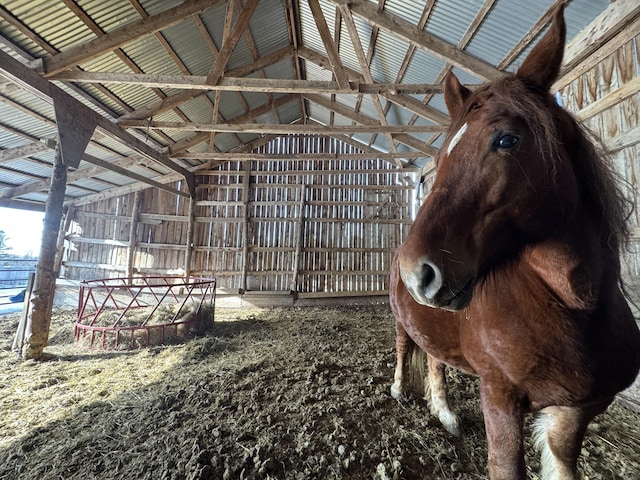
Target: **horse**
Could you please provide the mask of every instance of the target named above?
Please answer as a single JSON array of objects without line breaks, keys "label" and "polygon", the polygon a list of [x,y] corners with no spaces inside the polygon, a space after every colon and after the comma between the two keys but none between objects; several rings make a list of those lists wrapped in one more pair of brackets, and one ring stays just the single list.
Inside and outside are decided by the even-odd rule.
[{"label": "horse", "polygon": [[616,394],[632,384],[640,368],[640,332],[628,305],[621,276],[620,254],[628,235],[629,205],[612,162],[599,150],[588,131],[557,103],[550,90],[560,71],[566,34],[563,6],[553,13],[551,26],[516,71],[470,91],[449,71],[444,80],[444,98],[452,121],[437,157],[434,184],[393,258],[389,287],[390,305],[396,320],[396,366],[391,394],[398,399],[405,395],[419,354],[428,353],[427,399],[447,430],[459,435],[461,422],[448,405],[444,371],[446,365],[477,375],[488,450],[487,468],[491,480],[525,480],[523,425],[526,414],[535,414],[534,435],[541,454],[541,478],[577,479],[579,454],[588,423],[610,405]]}]

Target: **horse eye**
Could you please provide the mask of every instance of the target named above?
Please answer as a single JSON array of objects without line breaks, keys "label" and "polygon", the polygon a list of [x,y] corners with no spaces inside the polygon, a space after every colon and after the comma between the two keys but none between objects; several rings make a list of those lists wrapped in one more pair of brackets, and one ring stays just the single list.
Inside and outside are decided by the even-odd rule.
[{"label": "horse eye", "polygon": [[494,144],[494,149],[501,149],[505,150],[510,149],[516,146],[520,139],[516,136],[511,134],[505,134],[498,137]]}]

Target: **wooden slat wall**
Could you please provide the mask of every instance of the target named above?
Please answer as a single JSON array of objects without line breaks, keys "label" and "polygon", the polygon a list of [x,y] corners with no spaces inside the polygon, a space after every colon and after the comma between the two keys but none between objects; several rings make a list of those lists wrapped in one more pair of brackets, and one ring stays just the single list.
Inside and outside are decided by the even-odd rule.
[{"label": "wooden slat wall", "polygon": [[[384,160],[316,159],[295,159],[298,153],[355,153],[353,146],[332,138],[313,136],[283,136],[261,147],[256,153],[273,155],[275,159],[227,163],[217,169],[198,173],[198,181],[191,269],[192,276],[216,276],[220,287],[245,291],[296,291],[302,296],[333,296],[381,294],[388,290],[390,264],[393,253],[405,236],[410,220],[419,172],[415,169],[398,169]],[[75,219],[83,234],[76,239],[77,251],[72,253],[66,263],[68,277],[79,279],[125,276],[134,194],[77,209]],[[136,273],[163,274],[170,270],[184,268],[188,222],[188,200],[156,189],[147,189],[142,194],[133,262]]]},{"label": "wooden slat wall", "polygon": [[74,215],[75,221],[71,228],[73,248],[67,254],[67,259],[64,264],[66,277],[83,279],[90,278],[100,278],[120,276],[119,265],[126,263],[127,246],[129,241],[129,210],[133,201],[133,196],[113,198],[96,204],[86,205],[75,210]]},{"label": "wooden slat wall", "polygon": [[[134,193],[77,208],[74,213],[74,223],[71,230],[73,247],[67,255],[67,259],[64,263],[66,277],[79,280],[100,278],[121,277],[126,276],[127,254],[130,242],[130,227],[133,210]],[[141,193],[141,213],[136,235],[136,247],[133,258],[134,272],[140,274],[166,274],[168,270],[184,268],[186,238],[188,201],[181,197],[156,189],[148,189]]]},{"label": "wooden slat wall", "polygon": [[[630,90],[637,92],[627,96],[618,94],[639,81],[640,76],[639,36],[636,36],[605,58],[583,75],[561,90],[563,105],[570,111],[584,120],[585,125],[594,133],[601,138],[603,144],[610,150],[617,169],[627,182],[628,198],[634,202],[635,209],[631,219],[632,231],[632,240],[625,258],[629,275],[640,276],[640,191],[638,187],[638,176],[640,172],[640,111],[640,94],[637,87]],[[622,97],[620,101],[608,102],[613,97]],[[606,108],[598,107],[606,104]]]},{"label": "wooden slat wall", "polygon": [[[136,247],[133,260],[134,271],[144,274],[166,274],[167,270],[175,270],[184,269],[188,221],[188,213],[189,201],[183,197],[177,196],[165,191],[153,188],[144,191],[141,199],[140,212],[140,219],[137,231]],[[182,190],[182,186],[179,181],[175,187]],[[133,194],[127,197],[132,198]]]},{"label": "wooden slat wall", "polygon": [[220,170],[216,170],[199,175],[198,180],[194,242],[194,248],[192,262],[194,275],[204,276],[215,275],[218,279],[218,285],[227,287],[240,289],[243,269],[243,250],[246,228],[244,199],[245,172],[242,164],[237,163]]},{"label": "wooden slat wall", "polygon": [[[199,239],[194,262],[194,275],[217,275],[221,286],[253,291],[296,291],[303,295],[348,294],[365,294],[385,292],[388,287],[389,262],[395,249],[402,239],[409,221],[409,209],[413,186],[402,182],[400,178],[407,175],[415,180],[417,172],[399,170],[380,160],[322,160],[294,159],[297,153],[353,153],[353,147],[331,138],[308,136],[280,137],[262,147],[256,153],[278,155],[276,160],[234,163],[202,175],[198,190],[196,235]],[[279,159],[292,154],[292,159]]]}]

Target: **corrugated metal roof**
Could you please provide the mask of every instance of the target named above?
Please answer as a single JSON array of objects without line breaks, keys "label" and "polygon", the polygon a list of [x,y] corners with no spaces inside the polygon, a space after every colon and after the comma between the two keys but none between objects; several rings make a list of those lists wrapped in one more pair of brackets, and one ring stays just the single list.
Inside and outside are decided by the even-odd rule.
[{"label": "corrugated metal roof", "polygon": [[393,36],[387,32],[381,30],[378,34],[376,44],[376,48],[371,63],[370,70],[374,81],[382,83],[392,83],[396,82],[399,70],[405,58],[406,52],[410,44]]},{"label": "corrugated metal roof", "polygon": [[[248,76],[257,79],[299,80],[298,71],[303,79],[314,81],[330,81],[333,77],[326,50],[307,1],[261,0],[250,20],[248,32],[243,35],[231,55],[225,71],[251,65],[261,57],[291,45],[288,6],[292,6],[295,33],[303,46],[323,56],[322,66],[302,59],[297,70],[293,58],[286,56]],[[128,60],[124,62],[121,53],[107,52],[79,63],[82,70],[107,74],[127,74],[137,71],[152,75],[207,75],[217,59],[192,16],[151,34],[127,41],[119,47]],[[22,29],[5,18],[0,19],[0,49],[18,59],[47,57],[56,50],[63,52],[102,36],[58,0],[4,0],[1,6],[22,24]],[[222,121],[231,123],[240,118],[263,123],[305,121],[348,126],[354,121],[311,101],[305,101],[307,119],[303,119],[302,101],[292,101],[251,119],[247,115],[248,110],[261,109],[287,93],[251,92],[223,92],[219,104],[214,106],[215,92],[211,90],[168,110],[151,114],[157,121],[208,123],[213,120],[213,109],[219,109]],[[449,65],[424,47],[419,47],[408,57],[409,41],[381,28],[373,37],[374,27],[367,19],[355,14],[354,20],[364,52],[373,52],[369,69],[375,82],[433,84],[440,79]],[[550,8],[554,1],[523,2],[519,0],[498,0],[465,47],[464,52],[491,65],[498,65]],[[52,104],[13,86],[6,89],[0,76],[0,151],[26,145],[29,141],[56,137]],[[181,94],[181,89],[162,87],[156,89],[128,83],[72,84],[56,83],[84,105],[114,120],[128,113],[157,103],[165,97]],[[483,5],[481,0],[435,0],[423,30],[455,47],[459,43]],[[76,5],[104,32],[109,33],[142,18],[128,0],[77,0]],[[49,175],[54,152],[48,151],[32,156],[40,162],[17,158],[0,164],[0,185],[24,185]],[[208,151],[207,143],[192,145],[190,139],[210,137],[185,130],[156,130],[138,126],[127,131],[151,147],[159,148],[184,142],[189,151]],[[361,67],[344,20],[336,33],[337,4],[330,0],[319,0],[331,37],[340,39],[337,46],[344,68],[360,72]],[[572,38],[611,4],[608,0],[571,0],[566,9],[568,39]],[[80,197],[116,186],[131,184],[133,180],[115,172],[105,171],[99,175],[74,181],[68,192],[68,197]],[[96,133],[86,152],[109,163],[138,154],[124,142]],[[426,0],[385,0],[381,15],[416,26],[425,12]],[[371,95],[329,94],[319,89],[318,94],[353,111],[354,118],[359,115],[377,122],[378,112]],[[218,3],[198,15],[217,50],[223,48],[223,33],[227,3]],[[389,125],[433,125],[426,118],[387,100],[385,95],[379,96]],[[218,133],[215,137],[215,147],[225,153],[260,138],[259,133]],[[140,4],[146,15],[155,16],[183,3],[179,0],[141,0]],[[382,151],[389,149],[386,136],[381,134],[360,133],[351,137]],[[446,113],[442,95],[403,94],[419,104],[428,100],[427,107]],[[171,173],[169,167],[147,160],[152,167],[134,166],[129,169],[150,178]],[[463,83],[478,83],[480,78],[465,70],[455,67],[454,72]],[[32,192],[19,197],[39,201],[46,199],[46,192]],[[430,142],[434,134],[410,133],[420,142]],[[237,21],[243,2],[234,2],[233,22]],[[524,57],[521,53],[507,69],[514,70]],[[177,163],[189,166],[199,165],[199,159]],[[35,42],[26,29],[42,38]],[[432,145],[437,147],[443,139],[441,134]],[[411,150],[406,145],[397,145],[400,151]],[[171,47],[168,51],[161,38]]]}]

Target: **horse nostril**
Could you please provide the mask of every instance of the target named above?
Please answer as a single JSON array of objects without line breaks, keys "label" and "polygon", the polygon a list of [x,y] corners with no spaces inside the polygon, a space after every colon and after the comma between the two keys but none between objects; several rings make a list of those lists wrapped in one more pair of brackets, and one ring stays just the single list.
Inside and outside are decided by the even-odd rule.
[{"label": "horse nostril", "polygon": [[427,260],[422,263],[421,272],[421,282],[420,287],[424,295],[428,298],[434,298],[435,296],[442,286],[442,274],[436,265]]},{"label": "horse nostril", "polygon": [[426,292],[430,290],[430,286],[436,278],[436,273],[432,265],[428,263],[424,263],[422,266],[422,282],[421,287],[423,292],[427,293]]}]

